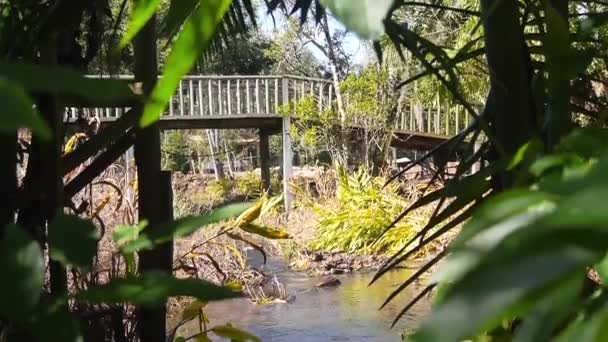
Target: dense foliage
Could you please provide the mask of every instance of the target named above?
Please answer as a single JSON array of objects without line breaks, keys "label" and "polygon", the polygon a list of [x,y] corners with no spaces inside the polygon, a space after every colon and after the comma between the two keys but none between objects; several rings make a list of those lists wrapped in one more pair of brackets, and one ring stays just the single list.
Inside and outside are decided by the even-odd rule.
[{"label": "dense foliage", "polygon": [[366,168],[361,168],[352,175],[348,175],[344,167],[338,167],[335,204],[329,203],[319,203],[310,199],[307,205],[311,206],[318,218],[316,229],[317,235],[311,246],[315,249],[366,254],[393,253],[399,250],[421,227],[425,217],[420,213],[410,215],[384,235],[382,233],[407,203],[403,196],[404,189],[396,182],[383,187],[386,182],[386,177],[373,177]]},{"label": "dense foliage", "polygon": [[[430,191],[396,217],[389,229],[415,209],[434,203],[437,208],[426,226],[401,247],[378,273],[376,279],[463,222],[467,222],[456,240],[395,290],[387,302],[447,255],[436,280],[404,307],[397,319],[440,283],[441,287],[432,315],[411,338],[417,341],[456,341],[484,334],[491,338],[506,334],[520,341],[557,340],[605,340],[606,292],[607,217],[602,204],[608,196],[606,184],[606,66],[608,8],[604,2],[587,0],[457,1],[431,2],[326,0],[280,1],[267,1],[271,11],[280,8],[300,15],[304,24],[311,18],[328,45],[329,71],[336,86],[339,127],[347,127],[348,99],[342,98],[338,84],[345,75],[340,53],[331,47],[336,38],[328,34],[327,10],[360,35],[375,41],[376,51],[394,49],[393,64],[405,64],[393,74],[407,79],[399,84],[402,91],[413,80],[431,76],[417,87],[420,101],[428,101],[439,90],[471,115],[471,125],[411,165],[417,165],[437,152],[450,159],[463,143],[468,151],[444,188]],[[11,278],[0,285],[0,319],[11,340],[81,341],[77,316],[70,311],[73,302],[109,305],[128,302],[138,307],[141,340],[149,340],[153,330],[164,332],[164,324],[151,324],[168,297],[185,295],[211,300],[236,296],[234,289],[197,280],[175,278],[152,256],[174,237],[187,235],[199,228],[245,212],[229,227],[270,238],[286,238],[286,233],[253,224],[265,206],[263,200],[250,208],[240,203],[205,215],[174,220],[162,210],[168,196],[159,194],[160,166],[160,137],[157,122],[181,79],[201,61],[224,49],[231,36],[245,32],[256,16],[250,0],[170,1],[133,1],[125,27],[123,2],[69,1],[21,1],[0,3],[0,99],[3,105],[0,146],[0,271]],[[140,226],[121,229],[116,241],[127,264],[134,264],[134,253],[139,252],[140,270],[85,289],[68,289],[68,272],[86,272],[100,235],[84,213],[92,203],[72,203],[72,198],[128,146],[135,143]],[[63,156],[64,106],[68,101],[88,101],[104,107],[127,101],[134,104],[131,114]],[[91,65],[102,70],[102,55],[124,57],[124,61],[113,66],[117,72],[132,67],[141,87],[132,87],[118,80],[84,78]],[[231,327],[201,328],[201,340],[209,333],[244,341],[252,337]],[[357,107],[349,113],[372,112],[378,103],[356,95],[365,87],[350,87]],[[17,180],[15,155],[27,155],[25,178]],[[340,130],[337,159],[346,161],[346,135]],[[17,128],[28,127],[33,135],[30,141],[17,140]],[[64,184],[64,174],[82,166],[79,176]],[[157,30],[169,49],[157,53]],[[484,167],[472,176],[467,171],[477,161]],[[441,167],[433,179],[445,177]],[[47,263],[42,250],[49,250]],[[164,77],[155,77],[160,68]],[[448,33],[432,36],[438,30]]]}]

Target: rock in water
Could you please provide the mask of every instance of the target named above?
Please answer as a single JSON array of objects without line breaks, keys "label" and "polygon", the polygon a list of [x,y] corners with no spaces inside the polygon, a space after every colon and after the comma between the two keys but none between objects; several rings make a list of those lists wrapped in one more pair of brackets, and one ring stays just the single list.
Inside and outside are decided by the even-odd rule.
[{"label": "rock in water", "polygon": [[317,282],[316,287],[333,287],[337,286],[341,284],[341,281],[338,279],[334,277],[326,277],[318,283]]}]

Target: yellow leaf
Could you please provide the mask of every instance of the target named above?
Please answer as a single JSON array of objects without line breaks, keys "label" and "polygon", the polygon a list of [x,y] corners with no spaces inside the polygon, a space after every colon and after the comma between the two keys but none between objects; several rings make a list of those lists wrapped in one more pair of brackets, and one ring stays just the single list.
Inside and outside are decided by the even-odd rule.
[{"label": "yellow leaf", "polygon": [[256,336],[236,328],[228,324],[221,326],[217,326],[211,329],[216,335],[220,337],[229,338],[232,340],[239,342],[253,341],[254,342],[261,342],[260,338]]},{"label": "yellow leaf", "polygon": [[188,304],[184,309],[182,313],[182,320],[185,321],[189,320],[196,317],[200,315],[201,311],[201,310],[207,303],[202,301],[196,300]]},{"label": "yellow leaf", "polygon": [[239,224],[239,228],[249,233],[255,234],[261,236],[271,239],[289,239],[290,237],[286,231],[282,230],[278,230],[249,223],[244,223],[240,225]]},{"label": "yellow leaf", "polygon": [[138,176],[136,173],[133,183],[133,189],[136,194],[138,191]]},{"label": "yellow leaf", "polygon": [[176,337],[174,340],[174,342],[184,342],[186,341],[184,337]]},{"label": "yellow leaf", "polygon": [[66,155],[70,153],[74,150],[78,143],[81,139],[86,139],[87,135],[83,133],[77,133],[73,135],[72,135],[68,141],[67,142],[64,151],[64,155]]},{"label": "yellow leaf", "polygon": [[93,212],[92,213],[91,217],[94,217],[100,213],[103,209],[109,202],[111,198],[111,196],[110,195],[106,195],[99,203],[95,208]]},{"label": "yellow leaf", "polygon": [[266,198],[265,196],[262,196],[253,206],[246,210],[238,217],[236,221],[238,226],[244,223],[250,223],[252,222],[259,217],[265,202]]},{"label": "yellow leaf", "polygon": [[271,198],[267,201],[266,200],[264,205],[259,216],[264,216],[267,212],[278,204],[283,199],[283,195],[282,194]]},{"label": "yellow leaf", "polygon": [[235,281],[229,280],[224,283],[224,286],[231,289],[235,291],[241,291],[242,289],[242,288],[241,284],[240,284]]}]

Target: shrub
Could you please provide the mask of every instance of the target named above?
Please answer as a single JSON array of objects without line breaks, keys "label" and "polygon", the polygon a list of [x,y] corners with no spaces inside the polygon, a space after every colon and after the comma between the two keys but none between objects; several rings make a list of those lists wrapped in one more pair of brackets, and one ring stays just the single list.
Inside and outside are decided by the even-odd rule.
[{"label": "shrub", "polygon": [[386,180],[384,177],[372,177],[366,168],[362,168],[349,177],[344,168],[340,167],[337,172],[337,182],[336,197],[333,205],[314,204],[313,208],[319,219],[316,229],[318,235],[312,243],[311,248],[364,254],[371,253],[391,253],[402,247],[417,231],[424,220],[412,215],[405,218],[380,238],[382,233],[408,204],[399,193],[399,184],[392,183],[383,188]]},{"label": "shrub", "polygon": [[248,196],[257,197],[261,194],[262,186],[261,177],[255,173],[251,171],[244,174],[236,179],[236,188],[239,194],[242,194]]}]

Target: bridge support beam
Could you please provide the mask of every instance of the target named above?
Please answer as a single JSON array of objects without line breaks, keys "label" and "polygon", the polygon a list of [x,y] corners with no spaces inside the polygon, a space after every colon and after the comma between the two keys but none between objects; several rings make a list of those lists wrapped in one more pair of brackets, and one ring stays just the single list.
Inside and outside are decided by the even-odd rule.
[{"label": "bridge support beam", "polygon": [[293,200],[293,195],[290,190],[289,185],[293,172],[293,158],[292,143],[290,133],[291,118],[287,116],[283,118],[282,131],[283,155],[283,183],[284,201],[285,211],[289,213]]},{"label": "bridge support beam", "polygon": [[259,134],[259,140],[258,149],[259,155],[258,157],[261,174],[262,187],[264,191],[268,191],[270,193],[272,189],[270,189],[271,182],[270,167],[269,135],[264,129],[260,129]]}]

